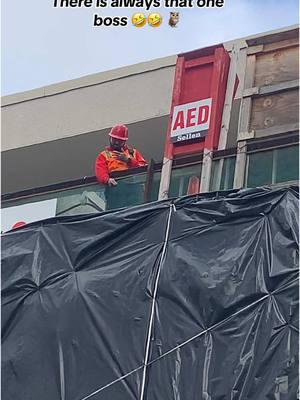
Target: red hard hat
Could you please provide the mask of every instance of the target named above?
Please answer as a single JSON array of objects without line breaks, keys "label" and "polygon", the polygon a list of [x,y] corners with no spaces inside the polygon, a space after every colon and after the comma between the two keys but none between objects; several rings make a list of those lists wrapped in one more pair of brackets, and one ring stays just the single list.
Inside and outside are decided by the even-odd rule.
[{"label": "red hard hat", "polygon": [[115,125],[111,130],[109,134],[109,136],[120,140],[124,140],[124,141],[128,140],[128,129],[125,125],[119,124],[120,125]]},{"label": "red hard hat", "polygon": [[19,221],[17,222],[13,225],[11,229],[16,229],[25,225],[27,224],[23,221]]}]

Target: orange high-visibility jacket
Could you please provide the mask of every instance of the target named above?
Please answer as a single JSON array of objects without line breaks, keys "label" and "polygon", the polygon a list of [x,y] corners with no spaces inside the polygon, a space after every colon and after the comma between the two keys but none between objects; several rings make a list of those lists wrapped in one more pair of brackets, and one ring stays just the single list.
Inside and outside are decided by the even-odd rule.
[{"label": "orange high-visibility jacket", "polygon": [[95,167],[95,174],[99,182],[105,184],[109,181],[109,174],[113,171],[120,171],[147,165],[147,163],[139,152],[135,149],[130,150],[126,144],[123,149],[123,153],[130,158],[130,162],[128,164],[122,161],[117,160],[116,156],[111,148],[107,148],[99,154],[96,160]]}]

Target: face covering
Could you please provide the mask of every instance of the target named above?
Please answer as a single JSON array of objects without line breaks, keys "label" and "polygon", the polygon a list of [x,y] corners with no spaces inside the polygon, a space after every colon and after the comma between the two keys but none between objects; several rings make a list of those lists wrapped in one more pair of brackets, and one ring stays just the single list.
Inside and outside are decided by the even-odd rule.
[{"label": "face covering", "polygon": [[111,138],[110,145],[113,150],[121,152],[125,143],[126,142],[116,141],[112,139]]}]

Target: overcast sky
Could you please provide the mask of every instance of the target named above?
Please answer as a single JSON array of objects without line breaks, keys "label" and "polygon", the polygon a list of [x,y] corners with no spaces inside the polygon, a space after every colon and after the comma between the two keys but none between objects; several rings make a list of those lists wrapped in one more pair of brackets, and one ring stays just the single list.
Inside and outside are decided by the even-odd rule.
[{"label": "overcast sky", "polygon": [[298,0],[225,0],[225,7],[218,9],[206,9],[200,8],[180,9],[180,21],[177,28],[170,28],[167,23],[170,10],[162,7],[158,9],[152,8],[148,11],[159,11],[163,18],[163,24],[156,29],[147,25],[142,28],[133,27],[131,22],[125,27],[93,27],[93,15],[97,13],[103,16],[125,15],[131,17],[134,12],[141,11],[148,15],[149,13],[142,9],[117,9],[113,8],[101,9],[91,8],[71,9],[53,8],[53,0],[2,0],[2,95],[19,92],[86,75],[140,62],[171,55],[225,41],[298,23]]}]

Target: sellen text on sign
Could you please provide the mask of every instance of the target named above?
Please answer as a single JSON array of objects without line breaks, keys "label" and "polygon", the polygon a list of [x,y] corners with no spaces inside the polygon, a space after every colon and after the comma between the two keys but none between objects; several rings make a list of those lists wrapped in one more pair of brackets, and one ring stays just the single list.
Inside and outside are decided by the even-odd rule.
[{"label": "sellen text on sign", "polygon": [[209,128],[212,102],[212,98],[202,100],[198,101],[176,106],[174,107],[171,130],[171,138],[172,142],[178,142],[197,139],[197,138],[201,138],[206,136]]}]

